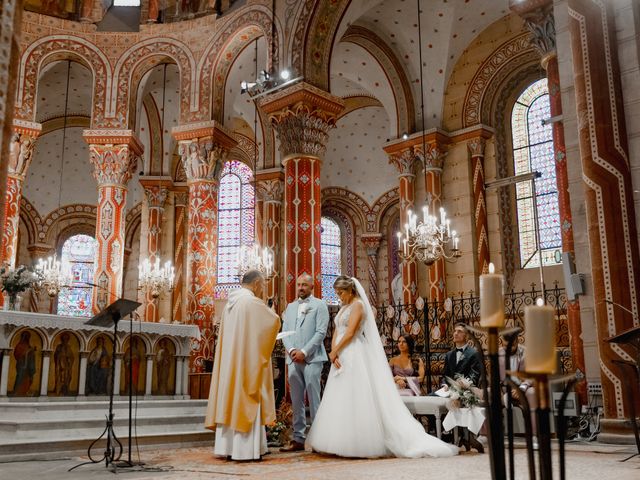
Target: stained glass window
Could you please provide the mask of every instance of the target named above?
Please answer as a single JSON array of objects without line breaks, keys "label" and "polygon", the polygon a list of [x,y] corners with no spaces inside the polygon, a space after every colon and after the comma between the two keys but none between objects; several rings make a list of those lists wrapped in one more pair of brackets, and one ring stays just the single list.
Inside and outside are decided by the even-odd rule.
[{"label": "stained glass window", "polygon": [[[521,94],[514,106],[512,113],[512,129],[514,164],[515,175],[538,171],[542,175],[535,180],[535,198],[537,205],[538,229],[543,265],[552,265],[560,263],[559,254],[561,250],[561,231],[556,180],[552,131],[552,125],[543,125],[542,120],[551,117],[546,77],[533,83]],[[533,189],[529,180],[516,185],[516,195],[521,268],[538,267],[539,261],[535,222]]]},{"label": "stained glass window", "polygon": [[250,245],[254,243],[255,218],[255,197],[254,188],[252,184],[253,174],[250,168],[242,162],[233,160],[226,162],[222,171],[218,195],[218,257],[216,294],[218,298],[226,298],[228,293],[231,289],[238,288],[238,258],[240,247],[244,245]]},{"label": "stained glass window", "polygon": [[322,298],[329,304],[338,304],[339,300],[333,288],[335,278],[341,275],[341,232],[339,226],[335,221],[327,217],[321,217],[321,224],[322,229],[321,238],[321,261],[322,283]]},{"label": "stained glass window", "polygon": [[80,234],[68,238],[63,245],[61,259],[62,263],[70,265],[72,277],[72,285],[68,288],[62,288],[58,296],[57,314],[61,315],[84,317],[90,317],[92,313],[91,305],[92,301],[92,287],[85,283],[94,281],[94,268],[96,241],[92,236]]}]

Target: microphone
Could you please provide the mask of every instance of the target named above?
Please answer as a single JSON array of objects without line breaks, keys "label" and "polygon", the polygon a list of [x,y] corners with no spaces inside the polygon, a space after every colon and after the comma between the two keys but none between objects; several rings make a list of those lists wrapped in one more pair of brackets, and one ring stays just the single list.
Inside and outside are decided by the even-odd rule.
[{"label": "microphone", "polygon": [[606,298],[605,297],[604,302],[605,302],[618,307],[635,317],[634,313],[632,311],[620,304],[612,301]]}]

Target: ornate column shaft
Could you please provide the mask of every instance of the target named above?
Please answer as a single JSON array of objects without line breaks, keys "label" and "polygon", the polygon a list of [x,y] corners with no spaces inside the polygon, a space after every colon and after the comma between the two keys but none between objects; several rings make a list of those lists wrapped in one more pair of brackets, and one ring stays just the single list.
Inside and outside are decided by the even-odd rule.
[{"label": "ornate column shaft", "polygon": [[582,164],[582,174],[586,190],[586,216],[592,273],[594,305],[599,348],[605,419],[602,421],[603,433],[613,433],[616,428],[624,428],[622,419],[628,417],[629,407],[624,392],[625,388],[639,389],[634,379],[623,376],[615,360],[631,360],[630,351],[615,344],[607,343],[606,339],[634,326],[634,320],[640,315],[640,259],[630,163],[619,65],[617,56],[618,46],[612,3],[581,0],[568,0],[568,8],[573,64],[580,153]]},{"label": "ornate column shaft", "polygon": [[95,314],[122,296],[125,235],[127,184],[134,173],[143,148],[132,130],[85,130],[83,134],[84,139],[89,144],[90,160],[94,168],[93,173],[98,185],[98,204],[96,224],[96,238],[97,242],[94,281],[99,287],[93,287],[92,307]]},{"label": "ornate column shaft", "polygon": [[42,350],[42,368],[40,382],[40,397],[46,397],[48,393],[48,386],[50,363],[52,354],[52,350]]},{"label": "ornate column shaft", "polygon": [[20,208],[20,203],[24,181],[32,158],[36,140],[41,131],[42,126],[36,123],[20,122],[14,124],[14,131],[10,147],[4,208],[4,227],[2,231],[2,249],[0,253],[0,264],[7,265],[14,269],[16,262]]},{"label": "ornate column shaft", "polygon": [[[160,256],[161,252],[161,238],[164,207],[168,193],[168,188],[171,184],[171,179],[165,179],[141,178],[140,182],[144,189],[146,203],[148,214],[147,249],[147,256],[152,266]],[[150,292],[147,292],[145,297],[144,314],[145,321],[150,322],[159,322],[159,310],[158,299],[154,299]]]},{"label": "ornate column shaft", "polygon": [[[541,64],[546,70],[549,95],[551,117],[562,117],[563,112],[561,95],[560,80],[556,47],[555,22],[553,14],[553,0],[545,0],[542,5],[530,2],[521,5],[518,13],[523,17],[526,25],[532,33],[532,42],[542,56]],[[559,120],[552,123],[552,130],[554,150],[556,181],[563,253],[568,253],[575,259],[573,227],[571,208],[563,121]],[[573,368],[579,378],[584,378],[585,363],[579,300],[567,302],[567,317]],[[576,391],[580,398],[581,404],[587,404],[588,400],[586,382],[581,381],[576,386]]]},{"label": "ornate column shaft", "polygon": [[274,269],[274,275],[267,283],[267,290],[266,297],[274,299],[277,312],[280,298],[281,260],[280,250],[281,222],[281,211],[283,192],[282,172],[278,169],[274,171],[266,171],[258,172],[256,177],[257,185],[257,194],[261,201],[262,205],[262,246],[270,249],[273,253]]},{"label": "ornate column shaft", "polygon": [[370,234],[362,234],[361,239],[366,250],[368,263],[367,266],[369,285],[369,289],[368,293],[370,302],[372,306],[377,307],[378,305],[378,289],[377,268],[378,252],[382,238],[382,234],[378,233],[372,233]]},{"label": "ornate column shaft", "polygon": [[488,221],[486,201],[485,180],[484,159],[486,139],[491,134],[485,130],[481,130],[479,136],[475,136],[467,142],[468,151],[470,156],[472,176],[473,198],[474,228],[474,237],[476,261],[476,275],[488,273],[488,268],[490,261],[490,253],[488,241]]},{"label": "ornate column shaft", "polygon": [[174,194],[175,203],[174,210],[174,231],[175,235],[173,261],[175,274],[174,283],[174,287],[172,293],[172,317],[173,321],[182,323],[184,320],[183,314],[185,293],[185,257],[186,229],[188,217],[188,212],[187,208],[188,202],[188,193],[180,191]]},{"label": "ornate column shaft", "polygon": [[213,323],[215,311],[215,289],[217,274],[217,258],[218,236],[217,226],[218,210],[218,176],[229,150],[237,143],[225,129],[214,121],[185,125],[174,128],[172,133],[179,143],[179,151],[188,182],[189,195],[187,253],[187,323],[198,325],[202,338],[192,351],[190,369],[191,373],[200,373],[204,371],[204,361],[213,359],[214,349]]},{"label": "ornate column shaft", "polygon": [[315,296],[321,296],[321,264],[320,259],[321,211],[320,176],[321,158],[325,151],[329,129],[335,126],[336,117],[344,107],[344,101],[305,83],[299,83],[263,99],[259,105],[269,117],[277,132],[280,142],[280,150],[285,171],[284,193],[286,228],[285,238],[286,284],[286,302],[292,301],[296,296],[296,278],[303,273],[311,275],[315,281]]}]

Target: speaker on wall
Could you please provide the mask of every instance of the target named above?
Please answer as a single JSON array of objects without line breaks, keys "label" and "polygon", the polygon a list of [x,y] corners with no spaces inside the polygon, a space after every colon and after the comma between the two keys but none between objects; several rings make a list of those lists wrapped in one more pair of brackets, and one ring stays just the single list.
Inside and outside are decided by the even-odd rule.
[{"label": "speaker on wall", "polygon": [[567,297],[570,301],[574,301],[579,295],[583,295],[585,293],[584,284],[584,276],[575,272],[575,265],[573,258],[569,252],[562,252],[562,258],[563,272],[566,294],[567,292]]}]

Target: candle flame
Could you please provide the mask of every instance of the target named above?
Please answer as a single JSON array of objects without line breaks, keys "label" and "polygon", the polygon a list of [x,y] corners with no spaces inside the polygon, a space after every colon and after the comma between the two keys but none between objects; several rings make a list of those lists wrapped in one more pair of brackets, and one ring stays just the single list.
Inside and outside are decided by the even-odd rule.
[{"label": "candle flame", "polygon": [[495,267],[493,263],[491,262],[488,267],[488,270],[489,274],[494,274],[495,272]]},{"label": "candle flame", "polygon": [[544,306],[544,300],[542,298],[538,298],[536,301],[536,305],[540,307]]}]

